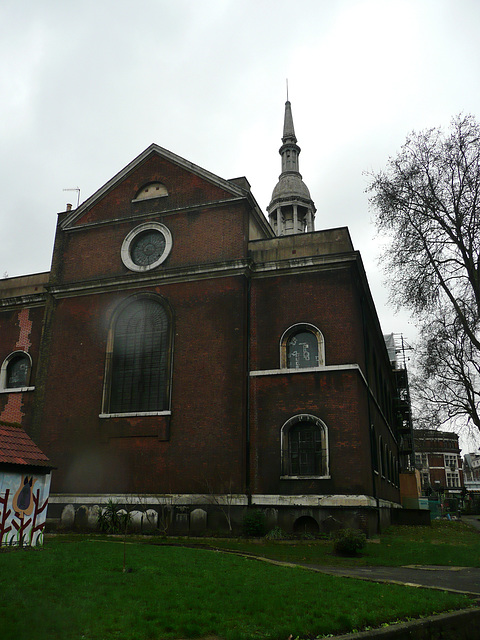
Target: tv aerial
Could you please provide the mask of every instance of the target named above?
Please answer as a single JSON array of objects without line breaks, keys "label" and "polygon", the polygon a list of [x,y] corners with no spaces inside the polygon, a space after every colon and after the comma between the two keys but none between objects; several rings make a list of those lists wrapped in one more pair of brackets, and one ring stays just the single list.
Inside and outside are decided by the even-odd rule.
[{"label": "tv aerial", "polygon": [[76,208],[78,208],[79,204],[80,196],[80,188],[78,187],[76,188],[66,188],[62,190],[65,191],[73,191],[77,192],[77,204]]}]

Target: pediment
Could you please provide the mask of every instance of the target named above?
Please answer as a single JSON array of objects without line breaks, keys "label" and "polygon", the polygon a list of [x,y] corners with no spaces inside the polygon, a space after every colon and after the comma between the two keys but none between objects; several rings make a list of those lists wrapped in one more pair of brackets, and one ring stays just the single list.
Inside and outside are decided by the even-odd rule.
[{"label": "pediment", "polygon": [[249,194],[249,189],[238,180],[226,180],[153,143],[76,209],[64,214],[60,224],[63,230],[112,222],[150,213],[156,213],[203,206],[233,199],[244,198]]}]

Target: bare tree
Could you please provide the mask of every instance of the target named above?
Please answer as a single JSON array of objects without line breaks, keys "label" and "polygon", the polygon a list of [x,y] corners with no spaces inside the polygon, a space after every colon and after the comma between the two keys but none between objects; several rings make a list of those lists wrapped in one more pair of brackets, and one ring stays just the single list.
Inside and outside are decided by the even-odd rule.
[{"label": "bare tree", "polygon": [[419,406],[417,411],[418,419],[422,427],[430,428],[447,423],[465,423],[465,418],[478,427],[480,420],[478,412],[479,388],[479,374],[478,351],[469,340],[456,318],[449,319],[439,312],[436,318],[422,328],[416,349],[416,360],[419,373],[413,376],[411,383],[411,390]]},{"label": "bare tree", "polygon": [[176,499],[173,494],[150,494],[146,495],[138,493],[135,497],[132,503],[134,506],[134,512],[141,516],[141,522],[142,532],[154,531],[160,533],[164,538],[173,521]]},{"label": "bare tree", "polygon": [[[233,493],[233,487],[234,485],[232,477],[224,478],[218,473],[214,483],[206,477],[203,482],[204,492],[203,497],[207,503],[215,505],[225,518],[229,531],[230,535],[233,531],[232,520],[232,507],[238,502],[239,496]],[[216,490],[221,490],[220,494],[216,493]]]},{"label": "bare tree", "polygon": [[391,239],[382,256],[393,303],[410,310],[419,325],[420,335],[416,348],[418,353],[418,373],[412,389],[423,407],[422,414],[439,425],[454,419],[480,428],[480,126],[472,115],[459,115],[453,119],[449,131],[438,128],[410,134],[397,157],[389,159],[386,170],[373,175],[369,189],[378,230]]}]

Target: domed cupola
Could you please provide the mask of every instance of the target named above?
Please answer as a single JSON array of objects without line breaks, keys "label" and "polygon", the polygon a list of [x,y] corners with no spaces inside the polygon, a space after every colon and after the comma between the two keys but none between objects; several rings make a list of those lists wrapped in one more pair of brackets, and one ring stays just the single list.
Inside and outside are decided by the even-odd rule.
[{"label": "domed cupola", "polygon": [[279,180],[273,191],[271,201],[267,208],[270,223],[277,236],[287,235],[314,231],[314,216],[316,210],[308,189],[299,172],[299,162],[298,157],[301,149],[297,144],[292,118],[291,103],[287,100],[285,107],[285,115],[282,142],[279,152],[281,156],[282,170]]}]

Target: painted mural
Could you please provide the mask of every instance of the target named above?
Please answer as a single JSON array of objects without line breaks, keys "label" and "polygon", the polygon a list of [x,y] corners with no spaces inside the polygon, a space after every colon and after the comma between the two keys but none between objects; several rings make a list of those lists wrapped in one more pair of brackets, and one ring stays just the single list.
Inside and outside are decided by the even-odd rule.
[{"label": "painted mural", "polygon": [[33,546],[42,545],[43,541],[48,499],[50,488],[51,474],[38,474],[5,472],[0,475],[0,546]]}]

